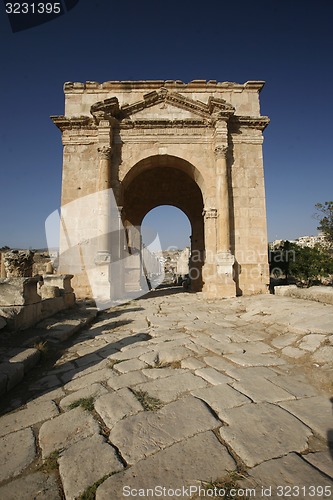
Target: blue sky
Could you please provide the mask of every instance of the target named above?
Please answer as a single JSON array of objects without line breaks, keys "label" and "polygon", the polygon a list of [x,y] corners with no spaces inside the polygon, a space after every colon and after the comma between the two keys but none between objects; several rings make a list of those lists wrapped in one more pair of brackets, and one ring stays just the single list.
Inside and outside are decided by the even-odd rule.
[{"label": "blue sky", "polygon": [[[0,7],[1,76],[0,175],[0,246],[45,247],[44,220],[60,203],[62,152],[60,132],[49,119],[49,115],[61,115],[64,111],[63,85],[64,81],[152,79],[178,79],[186,82],[196,79],[243,82],[253,79],[265,80],[266,84],[261,94],[261,112],[272,119],[264,134],[264,157],[269,241],[276,238],[293,238],[307,234],[317,234],[314,203],[333,199],[332,136],[333,26],[333,6],[330,0],[305,1],[265,0],[228,2],[220,0],[170,2],[122,0],[80,0],[75,8],[59,18],[29,30],[12,33],[2,3]],[[164,246],[173,245],[183,247],[188,241],[181,236],[187,232],[187,221],[176,215],[176,209],[160,210],[150,223],[158,224]]]}]

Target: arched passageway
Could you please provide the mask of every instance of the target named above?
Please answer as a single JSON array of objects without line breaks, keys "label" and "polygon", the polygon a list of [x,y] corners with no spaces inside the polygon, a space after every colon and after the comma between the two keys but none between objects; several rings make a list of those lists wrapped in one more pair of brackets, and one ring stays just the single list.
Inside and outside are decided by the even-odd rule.
[{"label": "arched passageway", "polygon": [[145,159],[132,167],[123,181],[123,222],[128,234],[128,243],[130,248],[137,248],[141,246],[140,228],[145,215],[157,206],[164,205],[171,205],[183,211],[189,219],[191,227],[191,262],[192,290],[197,291],[202,290],[202,268],[204,261],[204,241],[203,198],[201,190],[194,178],[201,179],[194,166],[180,158],[165,155]]}]

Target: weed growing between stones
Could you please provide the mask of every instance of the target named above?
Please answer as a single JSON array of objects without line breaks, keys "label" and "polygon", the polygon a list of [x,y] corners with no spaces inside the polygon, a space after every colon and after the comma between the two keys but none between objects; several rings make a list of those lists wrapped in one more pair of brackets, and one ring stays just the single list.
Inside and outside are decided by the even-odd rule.
[{"label": "weed growing between stones", "polygon": [[[244,475],[236,471],[228,471],[228,474],[224,478],[211,482],[203,482],[202,487],[207,490],[212,490],[216,489],[217,494],[213,498],[221,498],[225,500],[249,500],[246,494],[246,488],[242,488],[237,481],[245,478]],[[201,497],[192,497],[193,500]]]},{"label": "weed growing between stones", "polygon": [[179,361],[175,361],[171,362],[160,362],[151,368],[171,368],[176,369],[181,368],[181,362]]},{"label": "weed growing between stones", "polygon": [[107,368],[112,369],[115,365],[125,361],[129,361],[129,359],[120,360],[114,359],[110,360],[109,361],[109,362],[107,366]]},{"label": "weed growing between stones", "polygon": [[104,476],[86,489],[79,498],[79,500],[95,500],[96,491],[99,486],[110,476],[108,475],[106,475]]},{"label": "weed growing between stones", "polygon": [[85,410],[89,411],[93,411],[94,409],[94,399],[93,397],[90,397],[86,398],[81,398],[73,402],[69,405],[69,408],[72,409],[79,407],[81,407]]},{"label": "weed growing between stones", "polygon": [[136,397],[144,409],[144,410],[149,411],[156,411],[163,407],[163,403],[157,398],[155,398],[149,395],[146,391],[138,390],[131,389],[133,393]]},{"label": "weed growing between stones", "polygon": [[38,341],[40,342],[36,342],[33,347],[38,350],[41,354],[42,356],[46,356],[47,352],[48,352],[48,348],[47,343],[46,341]]},{"label": "weed growing between stones", "polygon": [[55,450],[57,451],[52,452],[45,460],[43,464],[40,466],[39,470],[43,472],[49,473],[57,469],[58,467],[58,463],[57,461],[60,455],[60,450]]},{"label": "weed growing between stones", "polygon": [[177,368],[181,368],[181,362],[179,361],[166,362],[162,362],[160,359],[159,354],[157,354],[155,359],[154,360],[154,365],[150,365],[149,368],[166,368],[168,367],[176,369]]}]

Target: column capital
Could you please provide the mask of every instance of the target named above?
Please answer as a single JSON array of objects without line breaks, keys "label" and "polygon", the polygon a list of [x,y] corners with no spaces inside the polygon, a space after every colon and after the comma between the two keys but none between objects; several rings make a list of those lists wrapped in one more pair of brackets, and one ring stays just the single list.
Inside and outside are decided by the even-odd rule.
[{"label": "column capital", "polygon": [[221,145],[223,144],[215,146],[214,151],[216,158],[225,158],[227,157],[228,147],[227,145]]},{"label": "column capital", "polygon": [[217,209],[213,208],[209,208],[211,209],[204,209],[202,214],[205,218],[206,219],[216,219],[218,215],[218,213]]},{"label": "column capital", "polygon": [[112,150],[110,146],[100,146],[96,149],[98,150],[99,158],[102,159],[109,160],[111,156],[111,150]]}]

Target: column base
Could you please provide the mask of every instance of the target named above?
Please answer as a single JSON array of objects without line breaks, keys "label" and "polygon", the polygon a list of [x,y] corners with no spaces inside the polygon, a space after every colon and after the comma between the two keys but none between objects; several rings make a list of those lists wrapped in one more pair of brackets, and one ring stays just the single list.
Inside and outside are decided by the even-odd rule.
[{"label": "column base", "polygon": [[205,283],[202,290],[204,298],[212,298],[216,299],[221,298],[232,298],[236,297],[236,284],[232,279],[231,282],[217,282]]}]

